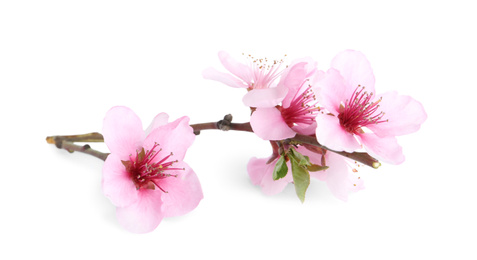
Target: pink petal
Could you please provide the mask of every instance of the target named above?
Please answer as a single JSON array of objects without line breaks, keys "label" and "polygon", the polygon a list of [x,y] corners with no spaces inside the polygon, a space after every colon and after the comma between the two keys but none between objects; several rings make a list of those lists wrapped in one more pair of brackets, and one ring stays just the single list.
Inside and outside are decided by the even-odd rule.
[{"label": "pink petal", "polygon": [[165,125],[168,123],[169,117],[166,113],[160,113],[155,117],[149,126],[145,131],[145,134],[146,136],[155,129],[160,126]]},{"label": "pink petal", "polygon": [[[346,202],[349,192],[355,192],[364,189],[364,183],[362,179],[358,178],[358,176],[351,172],[349,165],[344,157],[335,153],[328,151],[325,156],[326,160],[326,165],[330,167],[326,171],[310,172],[310,176],[322,181],[326,181],[329,188],[333,195]],[[315,164],[321,165],[322,155],[311,151],[303,147],[299,147],[297,151],[304,155],[309,156],[311,162]]]},{"label": "pink petal", "polygon": [[[305,58],[301,58],[293,60],[288,66],[288,68],[283,71],[282,75],[282,79],[288,78],[291,72],[292,73],[299,73],[294,75],[303,78],[311,77],[316,70],[317,68],[317,62],[310,57],[303,57]],[[300,71],[302,72],[297,72]],[[300,83],[302,82],[297,82]]]},{"label": "pink petal", "polygon": [[[280,86],[283,85],[289,89],[288,93],[284,99],[282,105],[286,108],[290,106],[290,103],[296,95],[299,95],[305,90],[309,83],[305,82],[306,80],[313,77],[316,71],[316,62],[309,58],[303,58],[298,60],[293,61],[289,66],[287,70],[285,70],[278,85]],[[301,86],[305,83],[305,87]],[[301,88],[300,92],[300,86]]]},{"label": "pink petal", "polygon": [[370,64],[364,54],[358,51],[351,50],[347,50],[338,54],[332,61],[330,67],[335,69],[339,71],[350,87],[354,90],[358,85],[365,86],[368,92],[372,92],[375,93],[374,89],[375,81],[374,75]]},{"label": "pink petal", "polygon": [[339,108],[341,104],[351,97],[354,90],[344,79],[337,70],[333,69],[329,69],[325,74],[321,76],[319,80],[315,84],[318,91],[317,97],[321,105],[333,114],[338,116],[339,112]]},{"label": "pink petal", "polygon": [[254,89],[248,92],[243,98],[243,102],[246,106],[253,107],[273,107],[279,104],[283,100],[289,90],[284,86],[278,86],[273,88],[258,89]]},{"label": "pink petal", "polygon": [[130,109],[126,107],[118,106],[109,110],[106,115],[103,122],[103,128],[102,132],[104,137],[104,141],[111,152],[117,154],[121,160],[128,160],[130,154],[134,154],[136,150],[141,148],[145,135],[143,130],[141,121],[137,115]]},{"label": "pink petal", "polygon": [[404,162],[404,156],[402,151],[402,147],[397,143],[397,139],[391,136],[383,137],[378,137],[377,135],[370,133],[367,133],[358,135],[366,150],[370,155],[381,161],[386,162],[392,164],[399,164]]},{"label": "pink petal", "polygon": [[328,187],[334,196],[344,201],[347,201],[349,188],[351,188],[348,176],[349,174],[349,169],[343,157],[332,152],[328,152],[326,156],[327,156],[326,161],[329,167],[326,171],[327,173],[327,177],[326,181]]},{"label": "pink petal", "polygon": [[115,154],[110,154],[107,158],[103,166],[102,185],[102,189],[105,196],[110,199],[113,204],[118,207],[123,207],[128,206],[132,204],[138,200],[138,192],[134,184],[121,161],[121,159]]},{"label": "pink petal", "polygon": [[388,119],[388,122],[370,125],[366,126],[370,129],[377,135],[381,137],[390,136],[397,136],[412,133],[418,130],[427,117],[426,113],[421,103],[415,100],[411,96],[399,95],[393,91],[381,95],[382,99],[379,109],[385,113],[382,119],[384,120]]},{"label": "pink petal", "polygon": [[357,174],[350,173],[348,174],[349,184],[349,190],[352,192],[356,192],[365,188],[363,179],[356,175]]},{"label": "pink petal", "polygon": [[[252,184],[257,185],[259,185],[266,174],[267,165],[266,164],[268,160],[268,158],[263,158],[259,159],[255,157],[252,157],[249,162],[247,166],[247,170],[250,178],[252,182]],[[275,165],[276,161],[275,159],[275,161],[271,163],[271,164]]]},{"label": "pink petal", "polygon": [[198,178],[194,171],[184,162],[180,162],[172,166],[176,168],[182,168],[186,169],[173,172],[169,174],[178,174],[178,177],[168,177],[160,181],[160,185],[167,193],[163,194],[162,199],[163,203],[162,210],[164,213],[164,217],[170,217],[183,215],[195,209],[203,197],[201,186]]},{"label": "pink petal", "polygon": [[163,219],[163,214],[161,210],[162,204],[161,197],[163,192],[158,189],[153,190],[151,189],[141,189],[139,193],[139,197],[137,202],[127,207],[118,207],[116,211],[119,224],[129,231],[135,233],[146,233],[154,230]]},{"label": "pink petal", "polygon": [[316,122],[311,123],[313,124],[305,124],[299,123],[293,126],[292,129],[297,133],[304,135],[311,135],[315,134],[317,125]]},{"label": "pink petal", "polygon": [[297,134],[286,124],[279,110],[274,107],[270,108],[257,108],[253,113],[251,117],[250,122],[252,128],[255,134],[261,138],[265,140],[281,140],[293,137]]},{"label": "pink petal", "polygon": [[220,72],[216,70],[213,68],[209,68],[205,70],[204,70],[202,74],[205,79],[208,79],[218,81],[226,85],[236,88],[246,88],[249,86],[246,84],[241,80],[227,73]]},{"label": "pink petal", "polygon": [[[273,171],[277,160],[275,160],[269,164],[266,164],[269,159],[267,158],[258,159],[254,157],[255,158],[251,158],[247,166],[248,173],[254,185],[260,185],[264,194],[269,195],[273,195],[281,192],[285,188],[288,183],[292,182],[292,175],[290,171],[288,173],[284,178],[277,180],[273,180]],[[288,164],[289,171],[291,166]]]},{"label": "pink petal", "polygon": [[358,149],[361,148],[354,135],[347,132],[342,128],[337,117],[328,115],[318,115],[315,120],[317,124],[316,135],[318,142],[330,149],[337,151],[353,152]]},{"label": "pink petal", "polygon": [[223,51],[220,51],[218,55],[220,60],[224,67],[234,75],[246,82],[251,84],[252,79],[251,70],[248,66],[238,62],[234,59],[227,53]]},{"label": "pink petal", "polygon": [[192,127],[189,126],[189,117],[183,117],[165,125],[160,126],[153,130],[146,138],[144,142],[144,148],[147,150],[151,150],[155,143],[159,144],[159,148],[162,149],[156,157],[158,161],[171,153],[174,153],[170,160],[177,160],[182,161],[188,148],[190,147],[193,142],[195,138]]}]

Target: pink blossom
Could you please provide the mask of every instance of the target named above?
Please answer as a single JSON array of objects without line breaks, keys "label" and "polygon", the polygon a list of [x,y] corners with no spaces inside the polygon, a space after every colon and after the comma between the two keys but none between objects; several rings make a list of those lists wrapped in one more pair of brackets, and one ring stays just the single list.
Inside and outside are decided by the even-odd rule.
[{"label": "pink blossom", "polygon": [[105,194],[117,208],[116,213],[120,224],[129,231],[136,233],[145,233],[154,230],[164,217],[169,217],[182,215],[194,209],[203,197],[199,181],[193,170],[183,161],[186,151],[195,138],[187,116],[168,123],[168,115],[164,113],[158,114],[146,131],[143,130],[141,120],[133,111],[126,107],[113,107],[106,115],[104,120],[103,131],[104,140],[111,152],[107,158],[103,167],[102,189]]},{"label": "pink blossom", "polygon": [[[362,179],[355,173],[357,168],[352,168],[350,163],[346,161],[346,159],[341,156],[328,151],[325,155],[326,166],[330,167],[324,171],[310,172],[310,176],[321,181],[325,181],[332,194],[340,200],[347,201],[349,193],[358,191],[365,188]],[[278,159],[277,157],[272,161],[267,163],[271,158],[258,158],[252,157],[249,162],[247,168],[249,176],[253,184],[261,187],[264,194],[269,195],[273,195],[281,192],[288,184],[293,182],[290,162],[287,162],[288,172],[284,178],[273,181],[273,172]],[[321,165],[322,159],[322,154],[311,151],[303,147],[298,147],[297,151],[302,154],[309,157],[311,163]]]},{"label": "pink blossom", "polygon": [[320,103],[330,113],[324,113],[317,117],[316,137],[321,144],[333,150],[351,152],[364,147],[369,154],[382,161],[394,164],[402,163],[404,159],[401,146],[397,143],[396,136],[412,133],[418,130],[427,117],[422,105],[409,96],[399,95],[395,92],[388,92],[377,96],[374,89],[375,79],[369,62],[361,52],[348,50],[339,54],[332,60],[331,67],[326,74],[318,83],[320,94],[318,99]]},{"label": "pink blossom", "polygon": [[247,56],[249,63],[245,64],[239,62],[232,58],[228,53],[221,51],[218,55],[222,65],[232,74],[220,72],[213,68],[209,68],[203,71],[203,78],[214,80],[235,88],[246,88],[249,92],[244,96],[243,100],[244,104],[251,107],[257,107],[262,105],[273,106],[278,104],[288,92],[286,88],[276,86],[276,82],[283,71],[281,69],[283,60],[276,60],[270,61],[266,58],[262,59],[255,58],[250,55]]},{"label": "pink blossom", "polygon": [[252,127],[255,133],[264,140],[280,140],[293,137],[296,133],[308,135],[314,134],[316,126],[315,117],[320,108],[315,97],[315,91],[310,83],[310,79],[319,78],[322,72],[317,72],[316,67],[316,62],[308,58],[297,60],[285,70],[277,87],[282,87],[288,90],[286,95],[282,100],[278,99],[282,105],[265,105],[266,102],[260,103],[262,100],[256,100],[255,104],[260,104],[252,114],[250,121]]}]

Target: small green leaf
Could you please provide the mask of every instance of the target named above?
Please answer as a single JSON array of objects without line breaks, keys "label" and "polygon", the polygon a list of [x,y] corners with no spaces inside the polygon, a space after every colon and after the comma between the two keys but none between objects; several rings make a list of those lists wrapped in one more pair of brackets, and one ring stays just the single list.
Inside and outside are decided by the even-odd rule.
[{"label": "small green leaf", "polygon": [[301,201],[303,204],[305,197],[306,191],[310,183],[310,176],[308,170],[301,166],[294,156],[291,156],[290,159],[292,170],[292,174],[295,187],[295,190],[298,197]]},{"label": "small green leaf", "polygon": [[289,153],[290,156],[295,158],[297,162],[299,162],[300,165],[303,166],[307,164],[307,161],[309,164],[309,157],[307,156],[305,156],[298,152],[292,147],[291,146]]},{"label": "small green leaf", "polygon": [[327,169],[330,167],[326,166],[323,166],[314,164],[310,164],[312,165],[307,166],[308,171],[314,172],[318,171],[322,171]]},{"label": "small green leaf", "polygon": [[306,167],[312,165],[309,160],[309,157],[307,156],[302,156],[302,158],[299,162],[299,165],[303,167]]},{"label": "small green leaf", "polygon": [[278,160],[275,166],[273,173],[273,179],[276,180],[280,179],[286,176],[288,171],[288,169],[285,158],[284,156],[281,156]]}]

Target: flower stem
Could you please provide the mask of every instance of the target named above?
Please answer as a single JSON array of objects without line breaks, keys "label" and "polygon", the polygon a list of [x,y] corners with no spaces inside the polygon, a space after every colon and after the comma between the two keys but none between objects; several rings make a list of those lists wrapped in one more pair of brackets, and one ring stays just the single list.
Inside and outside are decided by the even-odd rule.
[{"label": "flower stem", "polygon": [[[95,132],[81,135],[55,136],[50,136],[46,138],[47,143],[51,144],[55,144],[57,148],[67,150],[71,152],[76,151],[86,153],[94,156],[100,159],[105,160],[108,155],[107,153],[103,153],[92,149],[89,145],[80,146],[72,144],[75,142],[103,142],[104,140],[103,136],[100,133]],[[377,160],[365,152],[355,152],[351,153],[340,151],[335,151],[320,144],[315,137],[311,136],[297,134],[295,137],[285,140],[290,143],[300,144],[302,143],[311,145],[328,150],[376,169],[381,165],[378,160]],[[232,130],[237,131],[254,132],[249,122],[245,123],[232,123],[232,115],[229,114],[224,117],[224,119],[217,122],[210,122],[190,125],[193,129],[195,135],[199,135],[202,130],[220,130],[227,131]]]}]

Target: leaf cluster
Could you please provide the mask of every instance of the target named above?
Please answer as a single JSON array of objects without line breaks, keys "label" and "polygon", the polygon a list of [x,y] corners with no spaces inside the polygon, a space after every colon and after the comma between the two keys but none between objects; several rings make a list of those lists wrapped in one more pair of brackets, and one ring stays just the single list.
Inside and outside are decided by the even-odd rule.
[{"label": "leaf cluster", "polygon": [[298,197],[303,204],[305,197],[306,191],[310,183],[310,176],[309,171],[313,172],[325,170],[329,167],[327,166],[314,164],[310,162],[310,158],[301,154],[292,147],[290,149],[282,154],[279,158],[274,168],[273,175],[273,180],[278,180],[285,177],[288,173],[289,168],[287,162],[289,162],[291,166],[291,172],[293,177],[293,181],[295,186],[295,190]]}]

